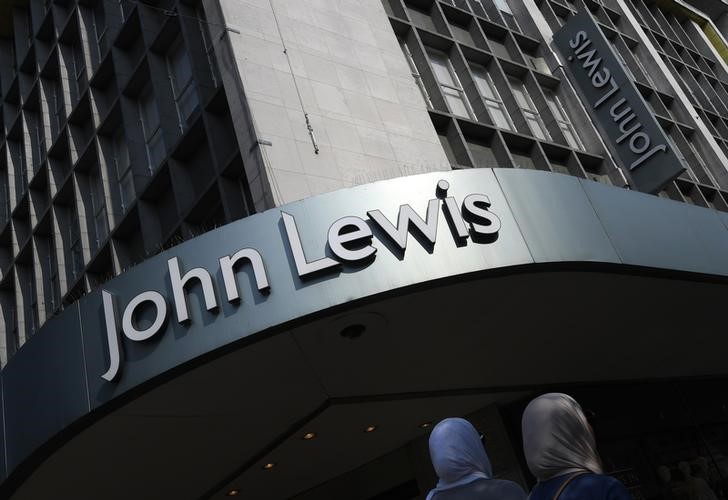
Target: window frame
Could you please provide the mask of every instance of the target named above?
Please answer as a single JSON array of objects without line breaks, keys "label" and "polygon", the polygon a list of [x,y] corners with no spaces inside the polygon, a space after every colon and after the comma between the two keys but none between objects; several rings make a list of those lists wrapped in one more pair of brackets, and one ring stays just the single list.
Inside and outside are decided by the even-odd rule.
[{"label": "window frame", "polygon": [[[109,30],[105,15],[104,4],[105,2],[102,1],[93,6],[93,14],[92,16],[95,36],[96,44],[99,54],[99,62],[106,51],[106,36]],[[99,33],[99,20],[103,21],[103,29]]]},{"label": "window frame", "polygon": [[34,335],[38,330],[40,322],[38,306],[37,287],[33,270],[31,265],[26,265],[23,273],[28,272],[27,287],[26,292],[28,296],[27,304],[25,308],[27,313],[29,311],[29,317],[25,318],[26,322],[26,327],[27,337]]},{"label": "window frame", "polygon": [[[516,16],[508,2],[508,0],[493,0],[496,7],[498,9],[506,24],[510,29],[519,33],[522,33],[523,31],[516,17]],[[513,23],[513,26],[509,21],[510,19]]]},{"label": "window frame", "polygon": [[69,248],[71,260],[71,271],[73,279],[75,280],[79,278],[84,268],[84,260],[81,239],[81,231],[78,225],[78,218],[77,209],[74,205],[71,209],[71,214],[72,218],[71,222],[68,226],[69,236]]},{"label": "window frame", "polygon": [[[524,115],[526,123],[534,137],[539,140],[552,141],[551,136],[528,90],[524,81],[520,78],[513,75],[507,75],[510,87],[514,94],[516,104]],[[516,93],[520,93],[524,98],[525,104],[529,107],[523,107],[519,101]],[[538,123],[541,133],[544,137],[539,136],[533,126],[534,123]]]},{"label": "window frame", "polygon": [[[473,63],[469,62],[468,65],[473,76],[474,82],[480,96],[485,102],[486,111],[490,118],[493,125],[499,128],[512,131],[517,130],[512,118],[508,112],[507,108],[488,69],[484,66],[477,63]],[[501,127],[495,120],[491,111],[491,104],[498,108],[504,116],[507,123],[508,127]],[[479,79],[484,80],[494,98],[483,95],[483,92],[479,83]]]},{"label": "window frame", "polygon": [[400,38],[399,41],[400,46],[404,54],[411,71],[411,73],[416,83],[422,94],[429,109],[434,109],[434,106],[425,86],[420,73],[417,67],[413,55],[405,39]]},{"label": "window frame", "polygon": [[[141,94],[137,101],[139,114],[139,119],[145,144],[145,149],[147,156],[147,164],[150,175],[152,174],[163,158],[163,157],[157,161],[153,153],[158,147],[165,148],[162,134],[161,117],[154,98],[154,93],[150,84]],[[157,123],[153,130],[147,122],[148,117],[146,112],[147,106],[154,111]]]},{"label": "window frame", "polygon": [[[465,93],[461,82],[452,64],[449,54],[441,50],[426,46],[425,49],[429,63],[436,81],[444,97],[444,100],[449,112],[453,115],[468,119],[475,120],[476,116]],[[438,76],[433,59],[433,53],[437,56],[442,56],[445,63],[445,68],[449,73],[452,84],[442,82]],[[467,114],[463,115],[453,112],[450,105],[447,96],[456,97],[451,94],[455,92],[463,105]]]},{"label": "window frame", "polygon": [[93,214],[94,235],[97,249],[100,248],[103,239],[107,237],[109,233],[108,216],[106,205],[106,198],[104,190],[104,185],[103,178],[100,166],[97,165],[90,173],[88,177],[89,181],[89,190]]},{"label": "window frame", "polygon": [[220,83],[220,78],[217,63],[214,57],[214,44],[212,43],[209,28],[202,3],[197,6],[196,14],[198,21],[198,26],[205,50],[206,55],[210,69],[210,72],[214,87],[217,88]]},{"label": "window frame", "polygon": [[[125,142],[124,130],[120,127],[111,138],[114,167],[116,178],[119,188],[120,202],[120,206],[122,213],[126,213],[130,205],[133,201],[135,197],[136,191],[133,180],[133,174],[132,163],[129,150]],[[131,191],[129,199],[127,198],[125,186],[131,186]],[[121,159],[123,155],[126,159],[125,165],[123,165]],[[122,147],[125,152],[122,156]]]},{"label": "window frame", "polygon": [[[178,117],[178,123],[180,132],[184,131],[190,118],[199,107],[200,103],[199,96],[196,90],[197,86],[195,80],[192,62],[184,44],[181,33],[171,45],[165,56],[165,62],[173,98]],[[183,58],[187,63],[189,67],[189,76],[186,81],[181,84],[178,80],[178,74],[175,63],[181,59],[178,58]],[[189,109],[183,109],[184,103],[191,98],[193,93],[196,104]]]},{"label": "window frame", "polygon": [[[573,124],[571,118],[563,104],[554,90],[549,88],[543,88],[544,97],[549,108],[555,120],[566,140],[568,145],[574,149],[581,151],[586,151],[584,143]],[[565,132],[567,130],[577,145],[572,144]],[[557,111],[561,116],[560,118],[557,114]],[[553,103],[548,99],[552,98]]]}]

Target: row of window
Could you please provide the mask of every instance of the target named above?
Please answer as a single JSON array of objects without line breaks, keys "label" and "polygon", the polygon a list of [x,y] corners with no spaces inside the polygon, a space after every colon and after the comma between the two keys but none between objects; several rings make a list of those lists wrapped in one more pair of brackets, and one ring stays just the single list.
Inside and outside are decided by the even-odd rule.
[{"label": "row of window", "polygon": [[[117,12],[104,13],[104,9],[118,4],[123,22],[133,13],[135,6],[132,2],[101,0],[92,5],[59,4],[48,2],[46,8],[58,9],[53,15],[75,30],[73,23],[66,23],[66,14],[77,17],[87,36],[65,34],[62,40],[33,38],[47,11],[38,13],[38,3],[31,4],[26,27],[29,36],[21,54],[16,54],[15,45],[19,37],[8,39],[13,63],[3,69],[0,109],[9,135],[0,144],[0,223],[8,234],[17,234],[17,242],[26,250],[32,233],[34,250],[43,239],[32,225],[28,204],[40,215],[47,207],[47,195],[26,199],[22,207],[18,205],[28,189],[28,182],[42,166],[48,148],[47,169],[58,179],[64,178],[72,160],[84,152],[78,148],[94,142],[99,161],[104,161],[106,168],[102,171],[100,163],[93,164],[77,177],[87,219],[80,218],[72,194],[70,200],[53,202],[53,218],[57,218],[62,233],[56,236],[65,248],[65,269],[71,283],[81,277],[86,265],[81,232],[88,232],[92,256],[107,240],[110,229],[109,201],[115,199],[120,202],[115,211],[126,212],[136,198],[132,157],[145,158],[150,173],[165,159],[167,149],[163,139],[159,105],[150,82],[135,97],[138,125],[136,134],[143,140],[145,151],[133,156],[121,115],[131,110],[118,105],[108,108],[116,100],[116,88],[114,84],[109,89],[89,88],[93,73],[103,67],[113,67],[110,51],[112,42],[106,20],[120,17]],[[5,318],[10,352],[19,347],[18,324],[20,318],[25,336],[32,335],[40,326],[38,300],[44,300],[46,317],[61,306],[59,271],[53,237],[48,237],[47,249],[32,253],[42,260],[37,267],[23,262],[28,257],[16,257],[10,246],[1,250],[4,276],[15,275],[15,284],[5,281],[11,288],[4,295],[3,302],[11,295],[13,306]],[[177,125],[181,133],[187,129],[200,105],[200,97],[191,62],[180,34],[164,55],[164,62],[177,115]],[[102,99],[92,107],[107,106],[100,118],[107,120],[112,109],[118,123],[110,136],[99,135],[96,142],[93,137],[94,124],[84,125],[75,120],[64,130],[66,119],[74,116],[80,106],[87,106],[97,99]],[[214,85],[218,80],[213,67],[214,55],[205,23],[202,19],[199,24]],[[45,290],[37,291],[36,274],[41,272]],[[12,227],[5,226],[11,216],[11,210],[15,210]],[[17,30],[24,26],[16,20],[13,27]],[[64,135],[68,145],[57,145]],[[15,288],[22,303],[16,305]],[[25,60],[22,72],[18,58]]]},{"label": "row of window", "polygon": [[488,18],[487,11],[484,3],[489,2],[494,5],[510,29],[517,32],[522,32],[521,28],[508,0],[444,0],[445,2],[481,17]]},{"label": "row of window", "polygon": [[[580,137],[566,108],[555,91],[553,76],[539,52],[539,47],[527,36],[506,33],[504,37],[489,21],[500,23],[498,16],[508,21],[510,14],[515,20],[506,22],[511,31],[524,33],[512,7],[523,8],[508,2],[465,0],[441,0],[441,4],[449,4],[474,14],[477,18],[469,18],[443,5],[436,10],[418,11],[406,0],[402,1],[418,34],[400,42],[416,81],[430,109],[450,112],[456,116],[487,123],[501,129],[522,132],[542,141],[562,142],[577,151],[586,152],[585,138]],[[720,188],[708,165],[713,149],[688,125],[690,112],[684,109],[680,101],[671,97],[672,90],[665,80],[655,78],[655,62],[643,60],[650,53],[640,42],[639,27],[630,24],[613,1],[597,2],[581,0],[541,0],[536,2],[553,31],[557,31],[575,10],[589,10],[598,21],[627,73],[635,82],[663,126],[677,153],[684,157],[689,168],[681,178],[714,189]],[[709,112],[698,111],[721,148],[728,153],[728,118],[728,86],[697,67],[715,67],[705,48],[694,45],[704,41],[691,40],[690,50],[675,48],[693,62],[678,66],[682,74],[677,78],[691,100]],[[594,158],[580,154],[564,172],[580,175],[580,165],[589,177],[596,172],[601,181],[606,171],[604,165]],[[662,14],[656,5],[650,4],[649,9],[662,18],[677,35],[671,35],[668,49],[690,34],[693,26],[681,25],[671,13]],[[468,165],[472,163],[487,165],[509,162],[501,156],[496,162],[491,151],[473,161],[457,148],[450,147],[449,156],[454,164]],[[444,147],[448,150],[448,141],[458,142],[457,135],[433,114]],[[520,78],[521,70],[510,70],[507,61],[524,62],[534,68],[534,77]],[[462,53],[441,49],[448,44],[427,31],[452,38],[462,46]],[[466,45],[492,53],[498,59],[486,64]],[[471,156],[484,148],[476,147],[464,131],[466,147]],[[671,185],[672,192],[662,194],[677,199],[686,198]],[[551,157],[555,150],[545,149],[552,170],[558,170]],[[711,206],[712,196],[706,195],[700,204]],[[509,148],[514,163],[522,160]],[[726,204],[716,202],[716,207],[724,209]],[[644,0],[629,0],[643,6]]]},{"label": "row of window", "polygon": [[[29,2],[29,17],[13,16],[14,37],[0,41],[5,58],[0,66],[0,200],[0,301],[10,355],[50,316],[120,270],[147,258],[151,253],[241,217],[253,210],[243,166],[228,112],[215,108],[211,122],[200,118],[203,103],[214,96],[221,81],[201,2],[167,1],[168,12],[161,12],[160,3],[128,0],[63,1]],[[135,204],[147,182],[140,178],[153,175],[144,203]],[[185,149],[191,157],[174,156],[180,161],[165,161],[167,155]],[[0,342],[0,360],[5,361]]]},{"label": "row of window", "polygon": [[[42,122],[37,113],[26,109],[22,115],[25,132],[24,140],[7,140],[9,163],[13,169],[16,182],[17,195],[16,200],[20,198],[27,188],[28,178],[32,176],[28,163],[32,166],[32,173],[36,172],[43,158],[44,130]],[[191,65],[182,41],[178,39],[169,51],[165,59],[177,115],[180,133],[186,129],[190,120],[198,109],[200,104]],[[162,124],[158,107],[152,88],[148,85],[137,100],[140,130],[144,140],[148,171],[151,173],[167,155],[162,135]],[[117,131],[112,138],[113,162],[120,192],[122,212],[133,201],[135,194],[134,190],[131,159],[122,127],[118,127]],[[43,79],[41,85],[50,98],[51,113],[47,115],[48,123],[52,140],[57,140],[64,120],[65,108],[60,83],[52,80]],[[2,206],[10,206],[9,192],[4,189]]]},{"label": "row of window", "polygon": [[[711,171],[711,167],[703,156],[711,149],[701,142],[701,134],[695,134],[693,128],[682,122],[691,120],[688,116],[694,113],[684,109],[680,101],[672,98],[673,91],[664,79],[656,82],[642,57],[648,57],[649,52],[637,50],[641,46],[636,44],[637,33],[632,33],[631,37],[617,30],[617,25],[633,31],[629,26],[611,22],[611,17],[600,11],[593,15],[610,25],[602,27],[623,67],[632,80],[645,84],[655,90],[648,97],[643,91],[647,103],[655,114],[659,116],[667,137],[676,153],[685,159],[687,171],[680,177],[705,186],[721,187]],[[703,75],[700,69],[689,70],[687,64],[694,64],[697,59],[708,68],[704,55],[708,47],[698,47],[692,42],[699,43],[698,38],[689,36],[690,27],[681,23],[693,23],[688,18],[680,22],[672,13],[662,11],[655,3],[649,5],[642,0],[630,0],[628,4],[643,30],[647,34],[669,70],[694,106],[714,110],[723,103],[721,92],[728,98],[728,92],[717,79],[711,83],[709,75]],[[728,138],[728,123],[716,117],[717,126],[709,119],[703,120],[714,135],[719,137],[725,127],[725,137]],[[672,186],[673,195],[665,191],[661,195],[692,202],[692,198]],[[664,53],[665,46],[677,56],[694,62],[683,65],[678,59]],[[656,35],[665,37],[663,43],[658,42]],[[712,201],[705,197],[710,207]],[[698,50],[702,51],[703,55],[698,55]],[[654,29],[661,30],[659,35]],[[649,20],[650,28],[645,24]],[[677,127],[674,122],[681,123]],[[636,69],[640,74],[635,74]]]},{"label": "row of window", "polygon": [[[447,53],[428,47],[426,53],[449,110],[452,114],[470,119],[477,120],[476,114],[468,100],[463,87]],[[479,63],[468,62],[470,73],[484,103],[492,124],[503,129],[515,131],[516,126],[487,68]],[[533,136],[541,140],[552,141],[542,116],[522,79],[508,74],[508,83],[519,109],[522,113]],[[542,87],[543,94],[548,107],[564,136],[569,146],[575,149],[583,150],[584,146],[564,107],[553,90],[547,87]],[[411,53],[406,43],[401,41],[402,47],[412,69],[414,75],[428,103],[432,107],[432,102],[427,93]]]}]

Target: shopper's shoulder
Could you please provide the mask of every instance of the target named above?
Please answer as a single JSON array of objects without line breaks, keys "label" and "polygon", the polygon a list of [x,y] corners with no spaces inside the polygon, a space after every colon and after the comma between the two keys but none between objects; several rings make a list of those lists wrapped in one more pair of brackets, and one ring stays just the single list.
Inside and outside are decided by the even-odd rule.
[{"label": "shopper's shoulder", "polygon": [[603,474],[591,473],[584,473],[576,476],[572,481],[575,484],[587,484],[594,485],[607,486],[619,481],[611,476]]},{"label": "shopper's shoulder", "polygon": [[433,496],[434,500],[526,500],[525,490],[515,482],[505,480],[491,479],[480,479],[473,482],[450,490],[440,492]]},{"label": "shopper's shoulder", "polygon": [[525,490],[518,484],[510,480],[492,479],[487,482],[490,483],[490,487],[499,492],[501,496],[498,498],[517,500],[526,498]]},{"label": "shopper's shoulder", "polygon": [[617,479],[611,476],[604,476],[608,478],[608,500],[629,500],[632,498],[630,492],[623,483]]},{"label": "shopper's shoulder", "polygon": [[575,490],[588,491],[594,494],[596,498],[603,498],[611,500],[620,500],[630,498],[627,490],[619,480],[611,476],[603,474],[585,474],[577,478],[574,481]]}]

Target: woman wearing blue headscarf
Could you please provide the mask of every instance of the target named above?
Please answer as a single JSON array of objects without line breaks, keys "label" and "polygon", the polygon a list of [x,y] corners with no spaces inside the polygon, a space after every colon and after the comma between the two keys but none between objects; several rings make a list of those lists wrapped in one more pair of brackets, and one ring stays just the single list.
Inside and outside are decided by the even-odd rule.
[{"label": "woman wearing blue headscarf", "polygon": [[431,459],[439,480],[437,486],[428,493],[427,500],[526,500],[525,491],[514,482],[503,480],[493,479],[491,465],[478,432],[469,422],[461,418],[448,418],[437,424],[430,435],[429,446]]},{"label": "woman wearing blue headscarf", "polygon": [[617,479],[603,474],[601,461],[597,453],[593,432],[579,404],[567,394],[552,393],[540,396],[531,401],[524,412],[522,420],[523,444],[527,465],[538,481],[529,498],[531,500],[631,500],[631,496],[625,487]]}]

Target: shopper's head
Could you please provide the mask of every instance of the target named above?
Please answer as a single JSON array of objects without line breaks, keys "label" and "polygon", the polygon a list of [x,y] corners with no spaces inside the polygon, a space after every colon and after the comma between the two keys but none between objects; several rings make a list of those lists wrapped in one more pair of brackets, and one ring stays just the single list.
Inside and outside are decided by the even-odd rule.
[{"label": "shopper's head", "polygon": [[690,464],[686,461],[682,461],[678,463],[678,468],[683,474],[686,478],[687,478],[691,477],[692,473]]},{"label": "shopper's head", "polygon": [[538,397],[529,403],[523,414],[522,425],[524,451],[528,466],[533,475],[541,482],[560,475],[577,472],[588,472],[601,473],[601,463],[596,451],[595,442],[591,427],[578,403],[568,395],[557,393],[550,393]]},{"label": "shopper's head", "polygon": [[670,469],[665,465],[660,465],[657,469],[657,474],[659,478],[663,483],[667,484],[671,482],[672,476]]},{"label": "shopper's head", "polygon": [[461,418],[447,418],[436,425],[432,430],[429,441],[430,456],[435,470],[442,483],[456,483],[463,480],[492,477],[491,465],[478,432],[468,421]]}]

